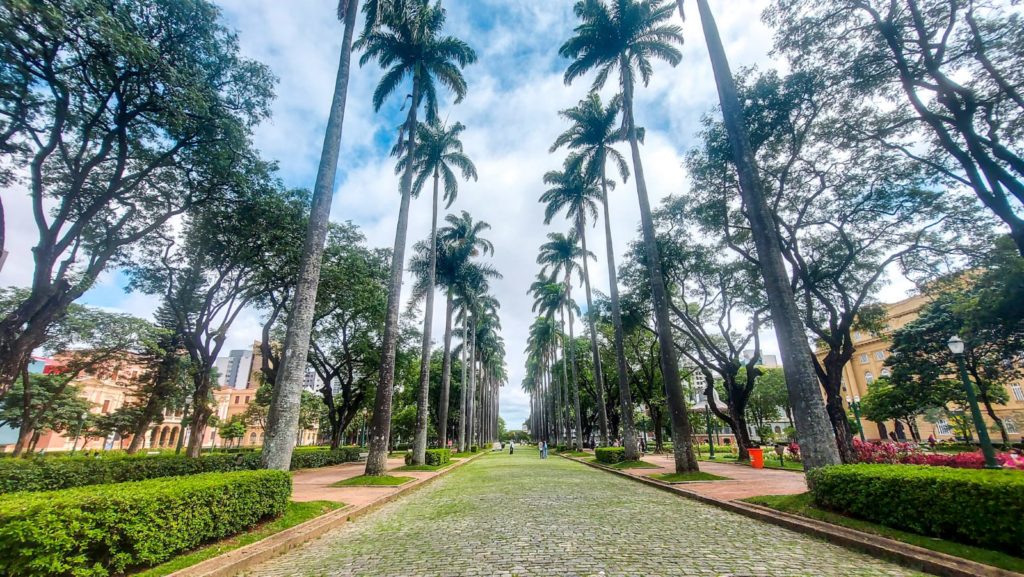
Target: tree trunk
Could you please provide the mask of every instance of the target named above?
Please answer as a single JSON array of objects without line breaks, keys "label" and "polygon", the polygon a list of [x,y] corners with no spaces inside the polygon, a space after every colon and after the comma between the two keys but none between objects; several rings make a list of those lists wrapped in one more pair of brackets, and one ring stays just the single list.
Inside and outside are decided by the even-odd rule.
[{"label": "tree trunk", "polygon": [[[780,348],[789,396],[801,442],[804,466],[807,470],[840,463],[841,459],[827,419],[807,337],[783,261],[773,216],[768,205],[744,123],[742,108],[738,98],[734,81],[715,21],[706,0],[697,0],[698,6],[716,80],[725,124],[736,163],[741,193],[747,212]],[[683,0],[677,0],[681,12]]]},{"label": "tree trunk", "polygon": [[463,320],[461,358],[462,370],[460,386],[460,402],[458,440],[458,451],[463,452],[467,449],[466,442],[466,419],[468,386],[467,375],[468,370],[467,363],[467,353],[468,343],[466,326],[469,318]]},{"label": "tree trunk", "polygon": [[654,430],[655,444],[654,453],[660,453],[664,452],[663,427],[663,414],[660,409],[653,406],[648,406]]},{"label": "tree trunk", "polygon": [[[565,305],[568,312],[569,334],[569,360],[571,369],[573,402],[575,417],[574,422],[576,430],[576,437],[568,437],[573,444],[573,447],[578,451],[582,449],[582,423],[581,408],[578,377],[575,359],[575,345],[572,310],[569,305]],[[572,302],[571,293],[571,280],[567,272],[565,283],[566,285],[566,297],[570,304]],[[584,253],[584,261],[586,258],[586,253]]]},{"label": "tree trunk", "polygon": [[[675,468],[678,473],[700,470],[690,441],[691,433],[686,403],[682,389],[669,314],[668,296],[663,277],[650,204],[643,169],[633,113],[633,82],[628,64],[624,62],[620,72],[623,76],[624,102],[623,112],[630,143],[635,182],[639,199],[644,249],[651,282],[653,306],[658,338],[660,362],[672,428]],[[635,437],[626,441],[627,460],[630,450],[636,458]],[[624,414],[624,419],[632,416]]]},{"label": "tree trunk", "polygon": [[447,448],[448,434],[448,416],[451,374],[451,355],[452,321],[454,307],[452,291],[447,289],[445,327],[443,350],[441,392],[438,407],[438,424],[439,444],[440,448]]},{"label": "tree trunk", "polygon": [[422,336],[420,372],[417,400],[417,411],[413,450],[412,465],[425,465],[425,455],[428,438],[429,418],[429,400],[431,341],[436,275],[436,242],[439,193],[439,172],[435,169],[433,177],[433,190],[431,231],[429,239],[430,247],[430,259]]},{"label": "tree trunk", "polygon": [[600,357],[595,320],[594,321],[591,285],[589,276],[588,251],[584,224],[581,213],[578,218],[577,227],[581,241],[581,245],[583,252],[583,270],[588,322],[594,368],[595,392],[601,443],[602,447],[608,445],[608,425],[603,392],[603,369]]},{"label": "tree trunk", "polygon": [[396,352],[399,329],[399,314],[410,204],[416,146],[417,113],[420,96],[420,81],[417,74],[413,77],[412,102],[405,127],[407,142],[405,153],[409,159],[401,181],[401,200],[391,263],[387,313],[384,330],[378,386],[376,391],[373,415],[371,423],[369,449],[365,473],[372,476],[385,474],[389,446]]},{"label": "tree trunk", "polygon": [[978,395],[984,406],[986,411],[1000,432],[1003,445],[1008,448],[1011,446],[1011,441],[1003,419],[999,417],[995,411],[990,398],[985,394],[981,392],[981,388],[980,386],[976,388],[981,394]]},{"label": "tree trunk", "polygon": [[27,446],[33,432],[34,426],[33,417],[31,409],[32,398],[31,383],[28,370],[25,364],[21,369],[20,375],[23,382],[23,392],[21,418],[21,424],[17,441],[13,450],[12,456],[16,458],[21,456]]},{"label": "tree trunk", "polygon": [[132,439],[127,450],[127,454],[134,454],[143,446],[146,432],[152,422],[162,409],[163,401],[155,392],[150,397],[139,421],[136,425],[132,437]]},{"label": "tree trunk", "polygon": [[476,321],[474,316],[469,316],[468,319],[470,329],[468,358],[469,366],[469,384],[467,394],[466,418],[467,436],[468,445],[471,447],[474,443],[474,428],[476,381],[476,352],[475,348],[476,334]]},{"label": "tree trunk", "polygon": [[262,453],[262,466],[268,469],[289,470],[298,428],[302,390],[307,364],[308,350],[319,281],[321,264],[328,227],[343,127],[349,77],[353,35],[358,4],[358,0],[348,0],[341,54],[335,88],[313,195],[311,213],[304,243],[301,265],[295,289],[295,297],[289,316],[284,348],[276,385],[273,389]]},{"label": "tree trunk", "polygon": [[[635,447],[635,432],[632,418],[633,404],[628,380],[627,367],[624,350],[624,334],[621,313],[615,257],[611,226],[606,175],[604,164],[602,167],[602,201],[604,217],[606,248],[606,255],[609,281],[611,308],[614,332],[614,345],[615,351],[620,411],[623,439],[628,440],[632,439]],[[630,460],[629,445],[627,441],[626,448],[627,453],[626,458]],[[631,458],[636,459],[635,449]],[[611,427],[612,431],[616,431],[619,427]]]},{"label": "tree trunk", "polygon": [[192,408],[193,418],[190,427],[190,436],[186,452],[186,456],[195,458],[201,456],[203,441],[208,421],[213,412],[209,406],[209,397],[211,386],[209,367],[196,374],[195,379],[196,384],[193,396]]}]

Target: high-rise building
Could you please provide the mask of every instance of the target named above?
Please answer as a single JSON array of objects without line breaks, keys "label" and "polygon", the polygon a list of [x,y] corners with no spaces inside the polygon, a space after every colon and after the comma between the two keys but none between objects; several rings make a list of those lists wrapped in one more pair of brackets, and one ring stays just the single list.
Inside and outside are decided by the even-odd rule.
[{"label": "high-rise building", "polygon": [[218,371],[218,384],[222,387],[237,389],[244,389],[248,387],[249,379],[253,363],[253,354],[252,350],[233,350],[225,357],[218,357],[215,362],[215,366]]}]

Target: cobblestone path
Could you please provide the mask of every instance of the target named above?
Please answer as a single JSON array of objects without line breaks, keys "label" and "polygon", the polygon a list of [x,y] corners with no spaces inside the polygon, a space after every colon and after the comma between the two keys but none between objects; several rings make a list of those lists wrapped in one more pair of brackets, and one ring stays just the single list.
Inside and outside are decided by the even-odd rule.
[{"label": "cobblestone path", "polygon": [[618,576],[876,576],[917,575],[912,571],[806,536],[676,496],[557,457],[539,460],[536,451],[518,450],[515,456],[491,454],[455,471],[431,485],[248,572],[249,577],[294,576],[326,577],[343,576]]}]

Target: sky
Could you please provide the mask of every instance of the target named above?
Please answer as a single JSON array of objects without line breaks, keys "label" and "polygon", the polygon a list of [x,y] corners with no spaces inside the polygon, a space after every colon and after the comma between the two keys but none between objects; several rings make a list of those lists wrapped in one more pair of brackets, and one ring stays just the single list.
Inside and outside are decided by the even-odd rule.
[{"label": "sky", "polygon": [[[548,154],[549,146],[566,127],[557,112],[574,105],[587,94],[592,76],[566,87],[561,77],[568,62],[557,54],[575,25],[571,0],[446,0],[447,32],[468,42],[477,51],[478,62],[464,70],[469,90],[464,102],[453,106],[450,95],[444,98],[440,117],[467,125],[462,143],[478,169],[479,181],[462,183],[451,211],[464,211],[493,225],[487,236],[497,249],[491,262],[505,277],[491,284],[500,303],[510,381],[501,389],[501,414],[509,428],[520,428],[528,415],[528,397],[520,390],[532,301],[526,292],[537,271],[536,252],[548,232],[568,232],[567,220],[543,225],[542,174],[560,168],[565,153]],[[336,0],[216,0],[228,26],[237,31],[242,54],[267,64],[278,78],[272,118],[255,129],[255,141],[265,158],[277,161],[286,186],[313,188],[340,52],[342,26],[335,16]],[[388,153],[403,119],[400,96],[393,97],[378,114],[372,109],[371,94],[382,73],[372,62],[359,69],[354,60],[331,220],[357,223],[373,247],[392,247],[399,203],[398,180]],[[650,86],[637,88],[635,110],[638,125],[646,127],[646,140],[641,152],[652,204],[686,189],[687,178],[682,161],[687,150],[694,146],[701,116],[712,111],[718,99],[696,9],[684,24],[683,62],[676,68],[657,62]],[[770,55],[772,32],[759,19],[768,0],[731,0],[711,3],[733,68],[756,66],[764,70],[778,66]],[[28,285],[31,273],[31,247],[36,238],[25,197],[7,202],[10,259],[0,274],[0,285]],[[111,269],[80,302],[150,318],[158,303],[155,297],[125,292],[125,276]],[[632,180],[611,195],[612,230],[619,262],[636,233],[640,215]],[[246,310],[233,325],[225,350],[248,348],[260,333],[260,312]],[[590,247],[598,259],[590,267],[594,290],[608,294],[602,223],[588,231]],[[430,215],[429,196],[413,200],[408,237],[410,244],[429,235]],[[440,342],[444,314],[435,313],[434,340]],[[903,297],[898,284],[882,293],[883,301]],[[774,338],[765,334],[765,353],[778,353]]]}]

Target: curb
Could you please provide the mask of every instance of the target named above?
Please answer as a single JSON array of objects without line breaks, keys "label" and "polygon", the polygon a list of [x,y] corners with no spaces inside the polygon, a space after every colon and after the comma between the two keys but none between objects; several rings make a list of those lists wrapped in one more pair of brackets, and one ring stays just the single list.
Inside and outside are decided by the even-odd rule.
[{"label": "curb", "polygon": [[360,507],[347,506],[330,512],[275,534],[256,542],[225,553],[172,573],[167,577],[232,577],[254,566],[307,543],[331,530],[372,512],[387,504],[416,490],[489,453],[480,452],[438,472],[437,475],[404,484],[399,490]]},{"label": "curb", "polygon": [[563,456],[563,458],[624,477],[652,487],[762,521],[770,523],[852,549],[896,562],[909,568],[944,577],[1020,577],[1022,574],[934,551],[888,538],[859,531],[745,502],[718,499],[699,494],[676,485],[672,485],[571,457]]}]

